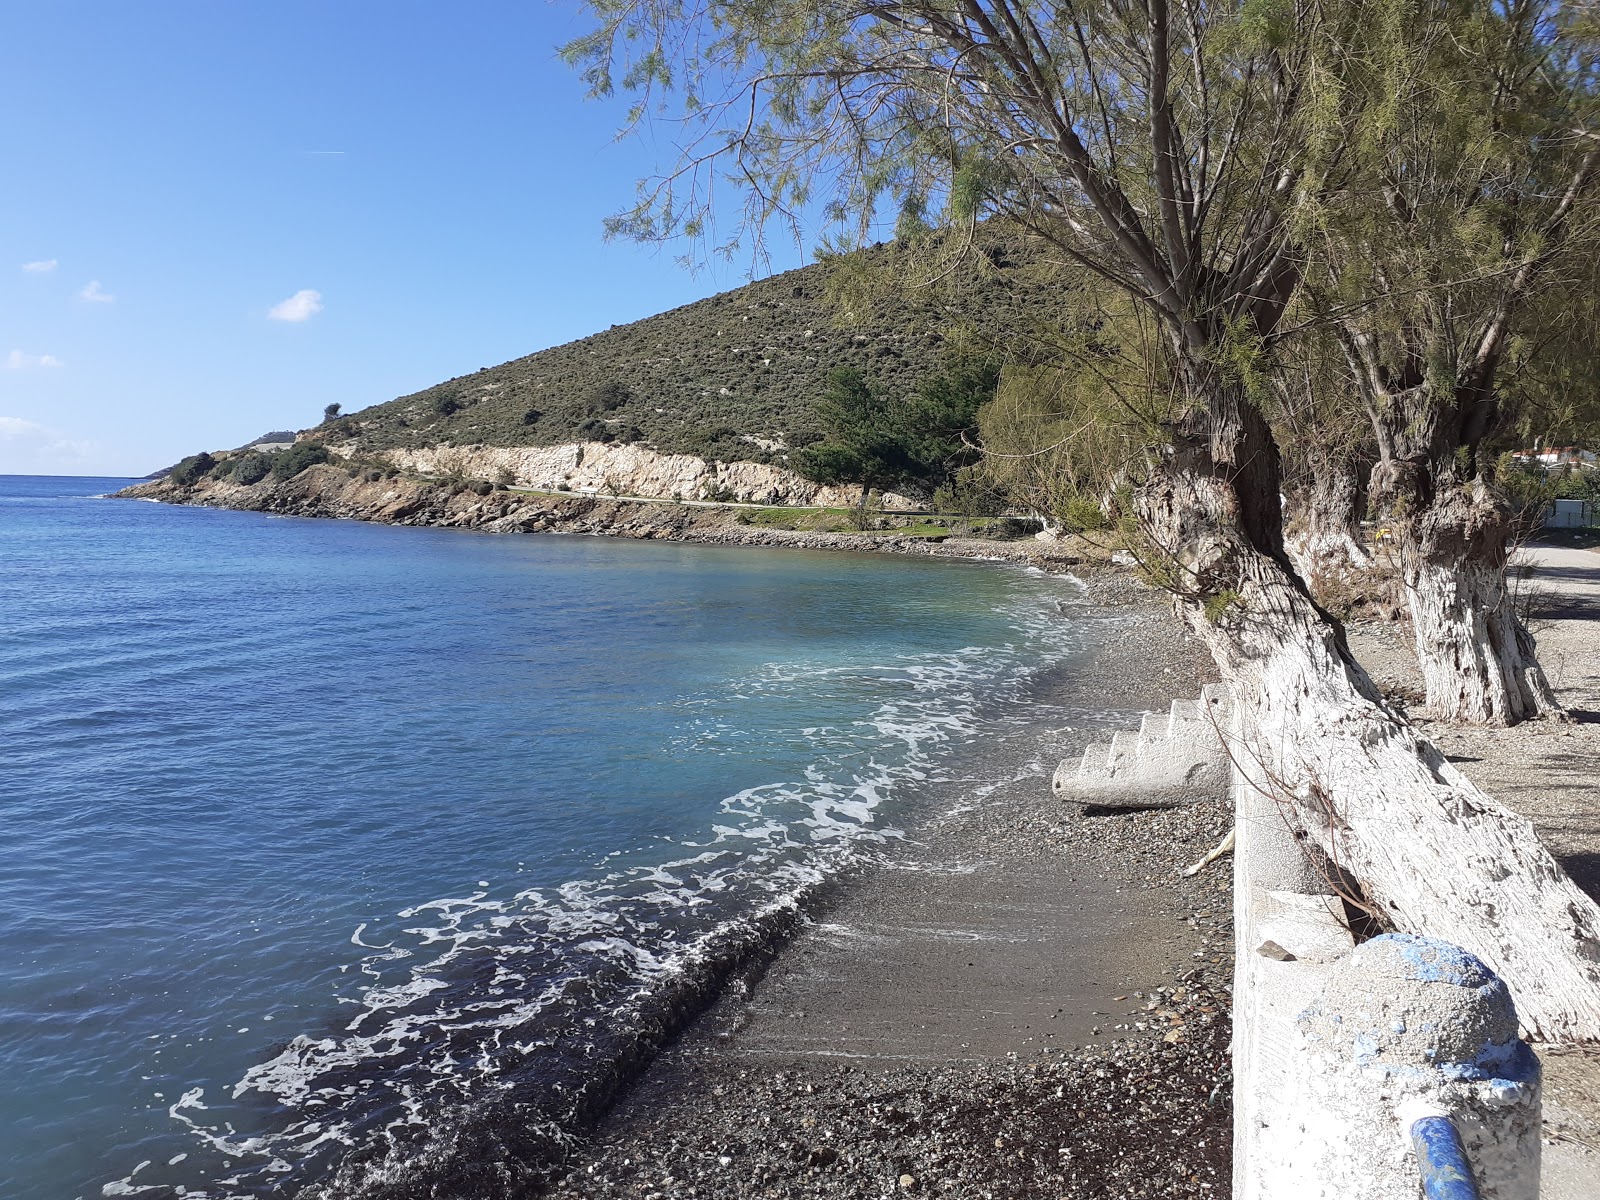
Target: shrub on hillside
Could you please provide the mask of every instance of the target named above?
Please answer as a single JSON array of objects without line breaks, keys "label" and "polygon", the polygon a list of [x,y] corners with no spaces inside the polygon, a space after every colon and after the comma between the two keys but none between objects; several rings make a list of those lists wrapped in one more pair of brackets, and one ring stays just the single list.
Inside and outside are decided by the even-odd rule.
[{"label": "shrub on hillside", "polygon": [[631,403],[634,398],[632,391],[626,385],[613,380],[607,380],[591,390],[586,397],[585,409],[588,414],[601,414],[608,413]]},{"label": "shrub on hillside", "polygon": [[256,450],[243,455],[233,462],[229,474],[233,482],[244,485],[252,485],[267,477],[272,468],[271,457]]},{"label": "shrub on hillside", "polygon": [[309,467],[329,461],[328,451],[319,444],[302,442],[285,451],[277,452],[272,456],[271,473],[277,480],[287,480],[293,478]]},{"label": "shrub on hillside", "polygon": [[189,456],[180,461],[168,474],[168,480],[181,486],[191,486],[207,474],[215,467],[217,460],[206,451],[198,454]]},{"label": "shrub on hillside", "polygon": [[590,417],[577,426],[576,433],[579,440],[604,443],[612,442],[615,436],[610,428],[603,421]]}]

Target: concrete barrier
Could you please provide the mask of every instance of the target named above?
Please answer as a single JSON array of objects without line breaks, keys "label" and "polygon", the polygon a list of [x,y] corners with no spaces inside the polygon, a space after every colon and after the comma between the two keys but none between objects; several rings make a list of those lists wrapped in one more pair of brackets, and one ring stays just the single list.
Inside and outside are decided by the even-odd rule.
[{"label": "concrete barrier", "polygon": [[1537,1057],[1517,1036],[1516,1010],[1504,983],[1473,956],[1452,945],[1424,937],[1391,933],[1355,946],[1344,919],[1343,903],[1311,866],[1248,756],[1239,754],[1234,786],[1237,817],[1235,863],[1236,962],[1234,1004],[1235,1132],[1234,1200],[1418,1200],[1426,1161],[1418,1159],[1415,1135],[1438,1147],[1441,1120],[1455,1131],[1472,1172],[1472,1183],[1483,1200],[1538,1200],[1540,1162],[1540,1075]]}]

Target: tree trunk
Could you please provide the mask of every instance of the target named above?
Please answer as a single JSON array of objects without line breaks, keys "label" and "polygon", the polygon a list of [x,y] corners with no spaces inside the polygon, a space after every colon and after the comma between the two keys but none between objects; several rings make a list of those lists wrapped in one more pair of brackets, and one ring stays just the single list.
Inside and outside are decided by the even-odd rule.
[{"label": "tree trunk", "polygon": [[1285,536],[1286,548],[1297,572],[1316,590],[1322,583],[1347,580],[1353,572],[1364,572],[1374,565],[1374,556],[1365,544],[1361,527],[1367,496],[1365,474],[1356,463],[1319,463],[1307,485],[1291,491],[1288,523]]},{"label": "tree trunk", "polygon": [[1419,661],[1426,685],[1427,711],[1438,719],[1506,726],[1537,716],[1565,717],[1537,659],[1535,641],[1518,615],[1507,575],[1508,545],[1513,530],[1511,514],[1481,481],[1446,486],[1415,518],[1396,521],[1405,592],[1411,612]]},{"label": "tree trunk", "polygon": [[1358,879],[1366,899],[1397,929],[1451,940],[1479,956],[1508,982],[1528,1035],[1551,1040],[1600,1040],[1600,908],[1575,886],[1538,841],[1529,822],[1478,791],[1406,722],[1387,709],[1348,649],[1342,627],[1315,604],[1281,559],[1252,544],[1235,490],[1202,455],[1180,448],[1137,496],[1141,527],[1171,558],[1179,613],[1206,644],[1236,692],[1233,753],[1242,770],[1272,794],[1290,825],[1325,854],[1325,868]]}]

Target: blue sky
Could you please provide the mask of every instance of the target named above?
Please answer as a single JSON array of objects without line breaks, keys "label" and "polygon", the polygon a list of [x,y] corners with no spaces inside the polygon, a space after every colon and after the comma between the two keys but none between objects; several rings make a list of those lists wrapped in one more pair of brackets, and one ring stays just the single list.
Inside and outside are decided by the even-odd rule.
[{"label": "blue sky", "polygon": [[[196,449],[234,446],[269,429],[310,426],[332,401],[350,411],[742,283],[742,265],[686,272],[670,251],[602,240],[601,219],[629,201],[636,179],[670,160],[670,146],[643,138],[615,141],[622,105],[593,103],[553,49],[580,29],[576,4],[349,2],[185,2],[8,4],[0,28],[0,394],[0,473],[142,475]],[[778,246],[777,270],[809,260],[797,248]]]}]

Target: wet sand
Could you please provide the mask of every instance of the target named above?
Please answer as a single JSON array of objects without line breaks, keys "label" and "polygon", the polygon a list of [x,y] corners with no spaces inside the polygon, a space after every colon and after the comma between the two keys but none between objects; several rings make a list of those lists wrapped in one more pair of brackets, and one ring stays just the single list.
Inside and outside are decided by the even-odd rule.
[{"label": "wet sand", "polygon": [[750,973],[662,1055],[594,1133],[574,1147],[568,1176],[545,1194],[564,1197],[840,1197],[906,1194],[982,1197],[1207,1196],[1228,1188],[1230,1105],[1227,1058],[1231,933],[1228,860],[1191,880],[1178,874],[1227,831],[1230,816],[1223,802],[1182,810],[1082,815],[1052,798],[1048,778],[1061,758],[1213,678],[1210,660],[1186,640],[1158,598],[1120,578],[1097,580],[1105,642],[1095,659],[1040,681],[1035,721],[968,757],[961,778],[930,784],[929,813],[882,861],[839,891],[764,971]]}]

